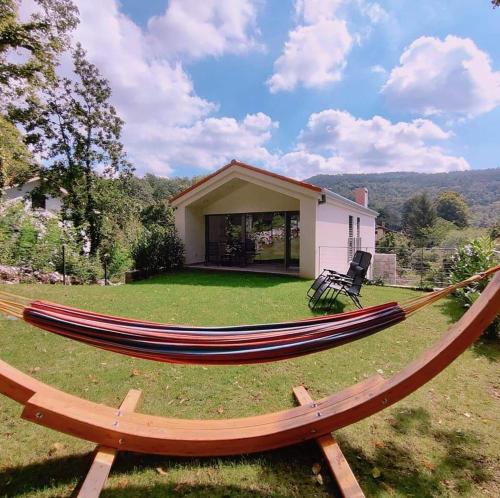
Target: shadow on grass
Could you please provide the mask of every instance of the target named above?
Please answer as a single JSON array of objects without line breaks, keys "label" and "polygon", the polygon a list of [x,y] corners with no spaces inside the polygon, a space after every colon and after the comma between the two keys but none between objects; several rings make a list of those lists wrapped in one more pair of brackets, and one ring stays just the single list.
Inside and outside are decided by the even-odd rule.
[{"label": "shadow on grass", "polygon": [[[116,478],[103,493],[102,497],[192,496],[239,497],[316,496],[340,496],[316,444],[309,442],[276,451],[236,457],[210,458],[178,458],[128,453],[120,453],[111,473]],[[363,448],[353,446],[341,434],[337,434],[340,446],[367,496],[395,495],[429,497],[441,496],[451,491],[455,494],[470,494],[472,483],[485,484],[493,478],[485,468],[479,440],[473,433],[434,428],[429,414],[424,408],[402,409],[392,415],[390,422],[393,431],[401,435],[420,438],[422,445],[429,444],[425,440],[430,439],[444,450],[444,455],[417,458],[418,452],[409,444],[400,444],[394,440],[376,441],[374,453],[369,453]],[[88,471],[92,455],[86,454],[59,458],[53,458],[21,467],[5,468],[0,472],[0,494],[8,496],[45,490],[50,486],[74,486]],[[311,468],[315,462],[321,462],[325,486],[320,486],[313,481]],[[148,485],[142,472],[155,470],[159,467],[163,468],[166,474]],[[240,474],[237,467],[247,465],[256,468],[251,479],[242,470]],[[228,477],[224,470],[233,469],[235,484],[227,484]],[[375,479],[371,473],[375,467],[381,470],[381,476]],[[179,471],[186,473],[179,478]],[[168,476],[175,472],[175,477]]]},{"label": "shadow on grass", "polygon": [[[500,340],[484,335],[474,343],[471,348],[475,355],[484,357],[492,362],[496,362],[500,360]],[[449,317],[449,323],[455,323],[464,315],[466,311],[457,299],[449,298],[444,300],[440,306],[441,312]]]},{"label": "shadow on grass", "polygon": [[86,454],[81,454],[55,458],[57,457],[50,458],[24,466],[14,467],[2,467],[0,471],[0,496],[14,496],[39,490],[40,491],[50,486],[54,486],[64,484],[76,484],[83,474],[88,471],[90,459],[90,455]]},{"label": "shadow on grass", "polygon": [[498,339],[482,338],[472,345],[472,350],[477,356],[481,356],[486,358],[492,362],[496,362],[500,361],[500,343]]},{"label": "shadow on grass", "polygon": [[[314,496],[328,496],[337,489],[323,464],[324,486],[320,486],[313,480],[312,467],[314,463],[322,461],[319,450],[313,441],[288,448],[264,453],[234,457],[208,458],[179,458],[129,453],[119,453],[111,474],[119,479],[102,492],[102,497],[197,496],[231,497]],[[51,487],[67,486],[73,488],[80,485],[90,466],[92,454],[86,454],[49,459],[20,467],[3,468],[0,472],[0,496],[15,496],[26,493],[33,493],[45,491]],[[155,471],[159,466],[167,472],[149,485],[140,483],[146,479],[139,474],[143,471]],[[237,468],[240,465],[258,466],[257,476],[250,480],[243,471],[239,477]],[[219,469],[229,469],[234,467],[235,484],[221,482],[225,477],[217,474]],[[174,481],[168,474],[174,471],[184,471],[186,475]]]},{"label": "shadow on grass", "polygon": [[[339,443],[359,480],[362,488],[368,496],[395,494],[406,496],[431,497],[446,495],[451,492],[458,495],[470,493],[473,483],[480,484],[486,483],[494,478],[484,467],[484,458],[480,451],[480,441],[472,432],[448,430],[433,427],[429,413],[424,408],[410,409],[403,409],[391,417],[390,423],[393,430],[401,435],[418,437],[423,446],[429,444],[424,440],[431,439],[433,444],[439,444],[444,450],[444,456],[436,458],[431,454],[419,459],[414,458],[418,453],[409,445],[402,445],[393,440],[375,442],[375,452],[371,455],[367,455],[363,448],[353,447],[339,434]],[[372,475],[373,468],[381,469],[381,477],[376,479]]]},{"label": "shadow on grass", "polygon": [[290,277],[281,275],[249,273],[227,272],[188,270],[182,270],[176,272],[163,274],[134,282],[128,285],[136,286],[147,285],[163,285],[168,284],[196,286],[219,287],[258,288],[265,288],[288,283],[301,283],[305,280],[295,277]]},{"label": "shadow on grass", "polygon": [[457,322],[464,314],[466,310],[463,307],[458,301],[458,300],[451,297],[448,297],[441,302],[439,306],[441,313],[448,317],[448,322],[453,323]]}]

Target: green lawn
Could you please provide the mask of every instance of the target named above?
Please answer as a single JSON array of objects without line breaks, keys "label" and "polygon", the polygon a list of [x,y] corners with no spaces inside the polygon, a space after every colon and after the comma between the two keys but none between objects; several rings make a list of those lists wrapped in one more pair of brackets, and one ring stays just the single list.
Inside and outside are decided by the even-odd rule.
[{"label": "green lawn", "polygon": [[[285,362],[237,367],[196,367],[154,363],[105,352],[40,331],[21,322],[0,318],[0,358],[56,387],[94,401],[117,406],[130,387],[144,390],[140,411],[171,416],[198,418],[225,418],[262,413],[293,406],[292,385],[306,384],[313,396],[324,396],[378,372],[390,376],[439,338],[460,312],[450,299],[418,313],[404,323],[366,339],[332,350]],[[337,437],[367,496],[500,496],[499,441],[499,346],[482,342],[469,350],[433,381],[398,404],[377,415],[338,432]],[[184,272],[117,287],[18,285],[6,289],[26,296],[43,298],[98,311],[158,321],[210,325],[277,321],[310,316],[304,296],[310,282],[286,277],[195,272]],[[144,497],[148,496],[285,497],[331,496],[335,488],[315,445],[311,443],[258,455],[198,460],[122,454],[117,461],[103,496]],[[93,445],[20,420],[20,405],[0,397],[0,496],[26,496],[34,497],[67,496],[87,470]],[[363,302],[368,305],[415,296],[414,291],[379,287],[365,287]],[[321,462],[324,485],[314,482],[311,467]]]}]

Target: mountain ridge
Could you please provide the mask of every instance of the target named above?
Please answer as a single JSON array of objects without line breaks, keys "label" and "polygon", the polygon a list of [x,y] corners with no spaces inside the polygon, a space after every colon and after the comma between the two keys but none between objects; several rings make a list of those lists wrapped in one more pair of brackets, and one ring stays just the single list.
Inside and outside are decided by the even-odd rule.
[{"label": "mountain ridge", "polygon": [[369,192],[369,202],[371,207],[379,211],[383,209],[390,212],[391,224],[395,229],[399,225],[401,209],[405,201],[415,195],[426,192],[434,199],[440,191],[452,190],[459,193],[463,196],[470,208],[471,222],[478,226],[488,226],[500,222],[500,168],[495,168],[461,171],[454,171],[445,173],[396,172],[355,174],[315,175],[304,181],[329,189],[352,200],[355,187],[367,187]]}]

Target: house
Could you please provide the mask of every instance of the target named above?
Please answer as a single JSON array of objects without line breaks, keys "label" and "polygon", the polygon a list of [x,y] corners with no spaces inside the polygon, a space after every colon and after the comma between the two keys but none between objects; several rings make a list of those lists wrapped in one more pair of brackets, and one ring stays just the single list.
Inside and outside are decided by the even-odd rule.
[{"label": "house", "polygon": [[383,239],[388,232],[392,232],[393,231],[389,229],[384,225],[386,224],[382,223],[376,225],[376,234],[375,236],[377,244],[381,239]]},{"label": "house", "polygon": [[326,267],[344,272],[355,251],[361,249],[375,253],[375,220],[378,213],[368,208],[368,192],[366,188],[358,188],[355,192],[355,202],[324,188],[290,178],[234,160],[228,164],[177,195],[170,200],[175,212],[175,223],[186,249],[186,264],[253,269],[257,270],[293,273],[310,278],[317,276]]},{"label": "house", "polygon": [[18,201],[24,201],[26,205],[32,209],[36,209],[45,210],[54,213],[60,212],[61,208],[61,202],[60,198],[50,196],[38,193],[36,189],[40,184],[40,180],[38,177],[34,177],[20,186],[15,185],[3,188],[2,200],[7,204],[14,203]]}]

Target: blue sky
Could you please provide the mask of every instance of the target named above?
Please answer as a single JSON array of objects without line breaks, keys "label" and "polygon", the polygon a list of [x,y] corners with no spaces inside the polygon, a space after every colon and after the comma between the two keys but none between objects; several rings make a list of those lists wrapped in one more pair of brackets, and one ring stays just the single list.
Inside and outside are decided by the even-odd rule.
[{"label": "blue sky", "polygon": [[150,172],[163,176],[204,174],[235,158],[302,179],[317,173],[374,172],[403,170],[429,172],[495,167],[500,166],[500,9],[493,10],[488,0],[419,1],[395,0],[231,0],[148,0],[78,0],[82,22],[75,35],[87,49],[90,57],[112,84],[115,105],[126,121],[124,143],[139,173]]}]

